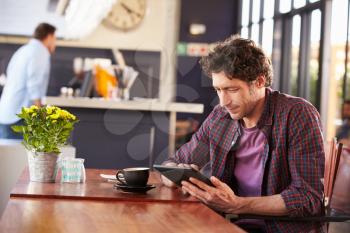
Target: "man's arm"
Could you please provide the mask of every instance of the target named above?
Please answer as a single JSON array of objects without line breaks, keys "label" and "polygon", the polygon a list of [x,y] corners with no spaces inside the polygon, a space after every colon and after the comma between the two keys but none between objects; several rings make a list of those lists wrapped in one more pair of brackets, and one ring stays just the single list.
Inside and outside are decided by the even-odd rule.
[{"label": "man's arm", "polygon": [[322,214],[323,196],[323,187],[321,180],[324,174],[324,144],[321,129],[321,124],[319,115],[316,109],[309,103],[301,103],[294,105],[289,114],[288,121],[288,139],[287,144],[288,152],[288,168],[291,179],[289,186],[280,193],[286,205],[290,216],[306,216]]},{"label": "man's arm", "polygon": [[44,86],[45,80],[48,78],[46,73],[45,72],[47,66],[49,61],[42,57],[37,56],[39,55],[34,55],[31,60],[28,64],[27,69],[27,74],[26,85],[28,92],[29,97],[33,104],[37,106],[41,106],[41,99],[43,96],[45,87]]},{"label": "man's arm", "polygon": [[[287,215],[288,211],[283,200],[282,196],[279,194],[276,195],[259,197],[250,197],[240,198],[241,204],[242,205],[241,210],[238,214],[241,213],[247,214],[266,215],[280,216]],[[233,213],[235,212],[233,211],[229,211]]]},{"label": "man's arm", "polygon": [[224,213],[241,214],[271,215],[280,216],[288,214],[288,211],[282,198],[280,194],[276,195],[260,197],[242,197],[236,196],[232,189],[226,184],[215,177],[211,177],[211,181],[215,187],[211,187],[200,181],[193,178],[189,178],[191,182],[182,182],[182,189],[211,207]]}]

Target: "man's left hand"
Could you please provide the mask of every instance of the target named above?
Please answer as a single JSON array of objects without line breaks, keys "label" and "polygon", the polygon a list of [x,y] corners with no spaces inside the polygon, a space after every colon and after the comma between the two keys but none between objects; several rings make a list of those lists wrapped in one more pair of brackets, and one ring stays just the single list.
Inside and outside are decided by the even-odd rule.
[{"label": "man's left hand", "polygon": [[187,192],[201,201],[214,209],[225,213],[229,213],[238,214],[241,208],[240,201],[240,197],[236,196],[232,189],[226,184],[215,177],[213,175],[210,179],[212,183],[215,187],[212,187],[194,178],[190,178],[190,182],[182,181],[182,187],[183,191]]}]

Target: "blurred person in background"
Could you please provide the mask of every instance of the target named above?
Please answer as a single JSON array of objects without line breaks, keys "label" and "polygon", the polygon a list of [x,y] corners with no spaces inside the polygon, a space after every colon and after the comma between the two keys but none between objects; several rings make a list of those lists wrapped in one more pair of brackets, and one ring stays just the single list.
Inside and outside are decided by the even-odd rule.
[{"label": "blurred person in background", "polygon": [[336,138],[337,138],[339,142],[343,143],[346,147],[350,147],[350,100],[345,100],[342,107],[342,124],[338,129],[336,134]]},{"label": "blurred person in background", "polygon": [[0,138],[15,139],[21,138],[21,135],[17,135],[12,131],[11,126],[21,123],[16,114],[20,112],[22,107],[27,107],[33,105],[41,106],[41,100],[46,94],[49,80],[50,66],[50,55],[54,53],[56,46],[56,38],[55,34],[56,28],[48,23],[41,23],[35,29],[33,37],[29,42],[18,49],[11,58],[7,70],[7,79],[0,100]]}]

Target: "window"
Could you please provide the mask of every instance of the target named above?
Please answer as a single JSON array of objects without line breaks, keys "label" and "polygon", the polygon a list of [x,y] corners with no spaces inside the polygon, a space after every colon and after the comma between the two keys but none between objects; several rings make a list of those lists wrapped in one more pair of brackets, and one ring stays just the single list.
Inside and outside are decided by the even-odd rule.
[{"label": "window", "polygon": [[240,32],[242,37],[249,38],[253,40],[264,49],[267,54],[271,56],[272,52],[273,36],[273,20],[272,20],[274,13],[275,0],[241,0],[242,11],[241,26]]},{"label": "window", "polygon": [[263,28],[262,47],[265,51],[266,53],[270,55],[272,54],[273,38],[273,21],[272,19],[268,19],[263,22]]},{"label": "window", "polygon": [[306,4],[306,0],[294,0],[293,3],[294,4],[293,7],[295,8],[299,8],[305,5]]},{"label": "window", "polygon": [[259,41],[259,24],[253,24],[252,26],[251,39],[258,43]]},{"label": "window", "polygon": [[279,9],[280,13],[286,13],[290,11],[291,9],[291,0],[282,0],[278,3],[280,3],[280,7]]},{"label": "window", "polygon": [[331,34],[331,44],[330,67],[328,75],[330,77],[329,82],[329,103],[327,129],[328,135],[335,136],[337,128],[341,125],[342,121],[341,109],[343,101],[350,99],[350,83],[349,76],[350,69],[349,58],[349,45],[347,48],[347,41],[349,44],[349,38],[347,36],[346,24],[349,28],[349,9],[348,0],[333,0],[332,5]]},{"label": "window", "polygon": [[275,0],[266,0],[264,1],[265,5],[263,6],[264,10],[264,13],[263,17],[266,18],[272,18],[274,14],[274,8]]},{"label": "window", "polygon": [[248,0],[243,1],[245,0],[243,0],[242,15],[242,25],[244,26],[248,26],[249,22],[249,14],[250,8],[249,8],[250,6],[249,5],[250,1]]},{"label": "window", "polygon": [[317,101],[317,85],[319,78],[319,55],[320,45],[321,23],[321,11],[319,10],[314,10],[311,15],[311,51],[309,63],[310,75],[309,85],[310,89],[309,96],[308,96],[311,103],[315,104]]},{"label": "window", "polygon": [[248,28],[247,27],[243,27],[241,30],[241,35],[240,33],[241,37],[246,38],[248,38],[249,37],[248,32]]},{"label": "window", "polygon": [[292,53],[291,60],[291,72],[290,87],[289,91],[292,95],[297,96],[298,94],[298,76],[299,56],[300,38],[301,20],[301,16],[297,15],[293,17],[292,25],[292,42],[291,55]]},{"label": "window", "polygon": [[[325,31],[325,27],[329,28],[322,20],[332,14],[324,14],[329,11],[329,7],[326,7],[325,1],[309,0],[241,0],[242,12],[242,24],[240,28],[241,35],[251,39],[258,43],[271,58],[274,69],[274,77],[273,88],[289,94],[305,98],[321,111],[321,106],[326,102],[323,98],[321,103],[321,86],[325,85],[324,80],[331,76],[322,72],[324,65],[328,58],[325,58],[324,51],[324,40],[321,40],[321,33],[330,33]],[[345,32],[344,27],[338,27],[343,24],[345,17],[342,12],[340,17],[344,20],[331,28]],[[347,82],[349,86],[348,98],[350,99],[350,76]],[[346,12],[347,5],[342,5],[341,10]],[[334,0],[330,2],[347,2],[347,0]],[[323,118],[327,113],[321,112]],[[349,75],[350,73],[350,63],[349,65]]]},{"label": "window", "polygon": [[260,0],[253,0],[253,5],[252,20],[253,23],[258,23],[260,19]]}]

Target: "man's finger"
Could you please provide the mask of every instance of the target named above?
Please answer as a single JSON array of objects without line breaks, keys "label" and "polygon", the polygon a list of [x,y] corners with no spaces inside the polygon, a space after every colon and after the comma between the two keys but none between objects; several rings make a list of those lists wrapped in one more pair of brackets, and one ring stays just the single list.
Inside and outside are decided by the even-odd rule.
[{"label": "man's finger", "polygon": [[183,192],[185,192],[192,196],[196,198],[200,201],[206,204],[207,204],[207,200],[199,195],[195,192],[189,189],[184,186],[182,186]]},{"label": "man's finger", "polygon": [[190,167],[197,171],[199,171],[199,167],[197,165],[193,164],[191,164]]},{"label": "man's finger", "polygon": [[195,178],[192,177],[188,180],[190,180],[190,182],[196,185],[203,190],[210,192],[213,190],[213,187],[210,186],[199,180]]},{"label": "man's finger", "polygon": [[173,162],[169,162],[164,164],[166,166],[177,166],[177,163]]},{"label": "man's finger", "polygon": [[207,196],[207,192],[190,183],[191,182],[183,181],[181,182],[182,186],[184,186],[186,190],[191,191],[190,194],[195,193],[196,198],[198,196],[202,198],[203,200]]},{"label": "man's finger", "polygon": [[189,195],[189,193],[183,185],[181,188],[181,191],[184,196],[185,195]]},{"label": "man's finger", "polygon": [[228,190],[232,191],[232,189],[225,183],[221,181],[217,178],[215,176],[211,176],[210,179],[213,185],[217,188],[223,190]]}]

